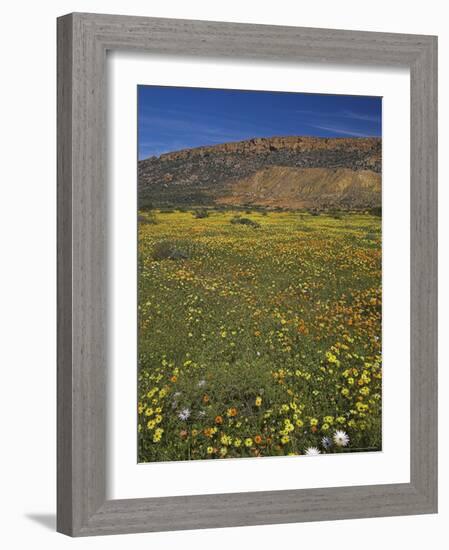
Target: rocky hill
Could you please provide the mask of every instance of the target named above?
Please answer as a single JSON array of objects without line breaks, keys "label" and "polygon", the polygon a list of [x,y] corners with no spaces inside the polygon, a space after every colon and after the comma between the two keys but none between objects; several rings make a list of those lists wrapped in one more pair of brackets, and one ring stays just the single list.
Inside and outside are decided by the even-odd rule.
[{"label": "rocky hill", "polygon": [[156,206],[189,206],[222,204],[278,206],[294,208],[344,208],[359,209],[381,205],[381,140],[377,138],[319,138],[290,136],[288,137],[260,138],[178,151],[140,161],[138,167],[139,202],[141,206],[150,203]]}]

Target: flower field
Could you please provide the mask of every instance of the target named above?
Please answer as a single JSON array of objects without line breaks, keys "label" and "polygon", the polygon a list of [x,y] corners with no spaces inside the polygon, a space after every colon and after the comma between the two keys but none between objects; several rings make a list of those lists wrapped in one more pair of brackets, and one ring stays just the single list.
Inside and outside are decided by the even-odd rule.
[{"label": "flower field", "polygon": [[290,455],[308,455],[381,449],[381,218],[368,214],[314,215],[296,212],[242,212],[213,210],[194,215],[193,211],[140,211],[138,235],[139,277],[138,347],[139,357],[138,386],[138,462]]}]

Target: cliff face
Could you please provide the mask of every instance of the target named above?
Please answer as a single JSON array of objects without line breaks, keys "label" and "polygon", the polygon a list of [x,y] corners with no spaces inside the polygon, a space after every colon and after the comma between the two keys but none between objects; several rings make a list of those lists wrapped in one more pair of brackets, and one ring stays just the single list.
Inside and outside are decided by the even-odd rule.
[{"label": "cliff face", "polygon": [[380,205],[379,200],[381,196],[381,175],[369,170],[353,170],[346,168],[331,169],[327,168],[297,168],[273,166],[257,172],[249,177],[232,184],[226,194],[217,199],[217,203],[231,205],[256,205],[268,207],[278,207],[294,209],[306,208],[313,209],[349,209],[372,208]]},{"label": "cliff face", "polygon": [[[210,205],[218,203],[237,204],[264,204],[268,206],[289,206],[285,203],[294,200],[296,207],[330,207],[334,206],[360,208],[380,205],[381,140],[377,138],[316,138],[287,136],[289,137],[257,138],[240,142],[226,143],[214,146],[183,150],[139,161],[138,172],[139,198],[142,204],[152,202],[155,206],[174,205]],[[266,184],[270,177],[268,169],[272,169],[271,176],[277,181],[276,185],[265,185],[263,193],[255,181],[264,179]],[[348,188],[347,181],[351,182],[348,202],[341,201],[342,190]],[[326,200],[319,200],[320,183],[325,180]],[[308,200],[303,199],[307,188]],[[314,172],[309,169],[321,169],[321,172]],[[352,173],[359,173],[359,177],[352,177]],[[358,185],[363,192],[357,193]],[[316,190],[310,193],[310,186]],[[334,176],[339,169],[339,177]]]}]

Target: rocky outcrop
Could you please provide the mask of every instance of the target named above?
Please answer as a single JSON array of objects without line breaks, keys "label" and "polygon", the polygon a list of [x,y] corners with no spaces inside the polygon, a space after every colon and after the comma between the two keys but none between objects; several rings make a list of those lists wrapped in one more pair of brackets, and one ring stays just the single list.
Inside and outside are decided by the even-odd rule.
[{"label": "rocky outcrop", "polygon": [[346,168],[295,168],[273,166],[259,171],[247,178],[233,183],[224,195],[217,199],[217,203],[229,205],[250,205],[296,209],[331,209],[350,210],[364,208],[373,208],[380,205],[381,189],[381,178],[380,174],[370,170],[353,170]]},{"label": "rocky outcrop", "polygon": [[[321,169],[334,170],[343,169],[354,172],[360,172],[377,174],[377,180],[380,181],[381,164],[381,140],[377,138],[321,138],[289,136],[285,137],[259,138],[238,142],[226,143],[214,146],[182,150],[139,161],[138,170],[139,198],[141,203],[150,202],[156,206],[173,205],[211,205],[217,202],[232,203],[245,195],[239,193],[237,188],[240,182],[247,182],[249,178],[269,168],[292,168],[296,175],[294,180],[298,181],[298,169]],[[365,199],[358,200],[356,191],[357,183],[354,179],[351,192],[354,196],[350,202],[353,208],[365,208],[375,202],[380,205],[380,190],[378,201],[370,194],[369,205]],[[284,181],[292,193],[292,178],[285,172]],[[271,202],[276,206],[276,196],[263,198],[267,204]],[[225,198],[234,197],[231,202]]]}]

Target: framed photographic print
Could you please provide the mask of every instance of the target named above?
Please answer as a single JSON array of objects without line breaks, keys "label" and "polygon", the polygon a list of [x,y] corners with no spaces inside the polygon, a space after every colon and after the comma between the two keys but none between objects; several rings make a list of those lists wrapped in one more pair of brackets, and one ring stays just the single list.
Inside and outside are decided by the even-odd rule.
[{"label": "framed photographic print", "polygon": [[58,20],[58,531],[74,536],[294,522],[437,512],[436,274],[437,63],[436,37],[70,13]]},{"label": "framed photographic print", "polygon": [[140,86],[138,92],[139,193],[138,304],[139,319],[138,462],[219,458],[236,458],[381,450],[381,97]]}]

